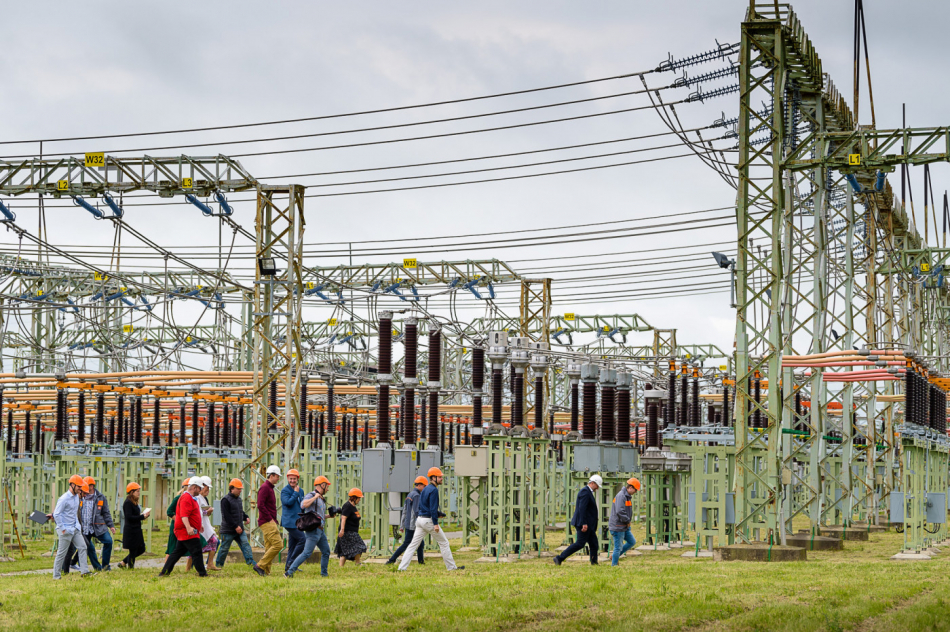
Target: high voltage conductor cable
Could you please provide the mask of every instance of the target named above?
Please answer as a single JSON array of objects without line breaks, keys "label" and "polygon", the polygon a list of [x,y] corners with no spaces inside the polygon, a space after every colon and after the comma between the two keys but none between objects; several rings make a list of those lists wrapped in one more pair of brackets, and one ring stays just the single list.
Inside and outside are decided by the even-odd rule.
[{"label": "high voltage conductor cable", "polygon": [[[134,148],[135,149],[116,149],[102,150],[106,154],[134,153],[214,147],[315,138],[398,129],[484,118],[566,106],[608,99],[647,93],[648,89],[574,100],[485,113],[466,115],[429,120],[350,129],[279,136],[257,139],[246,139]],[[596,114],[527,123],[496,129],[505,129],[608,115],[647,109],[653,106],[641,106]],[[229,157],[237,158],[274,153],[292,153],[299,150],[234,154]],[[64,157],[76,155],[80,152],[68,152],[46,153],[44,157]],[[33,157],[32,153],[0,157],[4,159]],[[494,130],[484,129],[460,133],[475,133]],[[397,139],[389,142],[400,142],[413,139]],[[672,102],[676,104],[688,102],[685,99]],[[658,89],[668,89],[674,86],[666,86]]]},{"label": "high voltage conductor cable", "polygon": [[[413,190],[488,183],[565,174],[640,164],[694,156],[695,153],[677,155],[603,165],[554,171],[535,174],[529,174],[450,183],[422,185],[418,186],[350,192],[305,195],[306,198],[320,198],[393,192]],[[716,150],[710,150],[705,153],[711,153]]]},{"label": "high voltage conductor cable", "polygon": [[[669,131],[638,136],[555,147],[492,155],[409,164],[367,168],[351,169],[337,171],[268,176],[261,176],[260,179],[270,180],[275,179],[288,179],[301,177],[324,176],[409,168],[493,159],[573,149],[625,142],[672,135],[677,132]],[[700,128],[695,128],[687,131],[697,131],[711,127],[705,126]]]},{"label": "high voltage conductor cable", "polygon": [[0,141],[0,145],[62,142],[165,135],[259,127],[317,121],[401,111],[484,100],[553,90],[629,78],[667,70],[652,69],[595,79],[572,82],[536,88],[504,92],[486,95],[418,104],[327,115],[286,119],[262,122],[189,128],[170,130],[53,138],[7,141]]}]

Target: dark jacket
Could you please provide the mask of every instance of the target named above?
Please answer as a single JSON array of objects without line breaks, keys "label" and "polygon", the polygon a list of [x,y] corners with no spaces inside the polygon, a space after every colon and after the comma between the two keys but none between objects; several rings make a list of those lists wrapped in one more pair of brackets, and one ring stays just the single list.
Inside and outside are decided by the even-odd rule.
[{"label": "dark jacket", "polygon": [[599,521],[599,511],[595,501],[593,492],[588,485],[585,485],[578,494],[574,513],[570,524],[578,529],[585,525],[590,529],[596,528]]},{"label": "dark jacket", "polygon": [[416,519],[418,517],[420,501],[419,500],[421,494],[417,489],[413,488],[409,493],[404,503],[401,526],[407,531],[414,531]]},{"label": "dark jacket", "polygon": [[105,496],[96,489],[95,494],[84,497],[82,503],[90,502],[94,503],[95,507],[92,519],[92,525],[94,530],[94,534],[101,537],[109,528],[114,528],[114,524],[108,502]]},{"label": "dark jacket", "polygon": [[145,545],[142,527],[142,523],[144,519],[139,506],[130,500],[126,500],[123,505],[123,512],[125,520],[122,534],[123,548],[127,550],[145,550]]},{"label": "dark jacket", "polygon": [[258,514],[258,527],[272,521],[277,522],[276,496],[274,492],[275,486],[265,479],[258,492],[257,502]]},{"label": "dark jacket", "polygon": [[243,509],[243,502],[241,498],[228,493],[220,500],[221,512],[221,526],[220,530],[221,534],[236,534],[236,528],[240,526],[245,529],[244,521],[249,518]]},{"label": "dark jacket", "polygon": [[281,526],[286,529],[296,528],[296,524],[301,508],[301,502],[305,495],[304,490],[295,491],[288,483],[281,491],[281,502],[282,506],[281,517]]},{"label": "dark jacket", "polygon": [[439,494],[438,487],[430,483],[422,491],[419,498],[418,517],[428,518],[432,519],[434,525],[438,525],[438,519],[443,515],[439,510]]}]

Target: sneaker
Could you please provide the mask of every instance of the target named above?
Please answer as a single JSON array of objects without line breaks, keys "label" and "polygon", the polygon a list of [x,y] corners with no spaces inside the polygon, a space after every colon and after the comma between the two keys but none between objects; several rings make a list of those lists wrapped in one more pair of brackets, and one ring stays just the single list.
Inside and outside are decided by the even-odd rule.
[{"label": "sneaker", "polygon": [[556,556],[553,559],[554,563],[556,566],[560,566],[562,563],[562,561],[560,557]]},{"label": "sneaker", "polygon": [[69,567],[71,571],[80,571],[80,567],[77,565],[70,565],[70,567]]},{"label": "sneaker", "polygon": [[112,570],[111,568],[111,564],[109,565],[107,565],[101,569],[105,572],[108,572]]},{"label": "sneaker", "polygon": [[293,577],[293,575],[292,575],[287,572],[285,572],[284,575],[285,578],[292,579]]},{"label": "sneaker", "polygon": [[258,575],[262,577],[266,577],[266,572],[261,568],[259,566],[255,564],[253,567],[253,569]]}]

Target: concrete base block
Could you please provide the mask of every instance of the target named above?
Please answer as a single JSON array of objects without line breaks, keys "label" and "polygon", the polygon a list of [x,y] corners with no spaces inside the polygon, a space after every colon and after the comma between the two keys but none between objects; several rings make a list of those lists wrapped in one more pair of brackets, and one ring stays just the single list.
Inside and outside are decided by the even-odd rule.
[{"label": "concrete base block", "polygon": [[372,558],[361,558],[361,563],[372,564],[385,564],[388,560],[388,558],[382,557],[376,557]]},{"label": "concrete base block", "polygon": [[563,545],[558,547],[557,547],[553,550],[556,551],[558,553],[560,553],[567,549],[568,547],[567,545]]},{"label": "concrete base block", "polygon": [[648,552],[652,552],[667,551],[671,550],[670,546],[663,544],[653,545],[649,545],[645,544],[635,548],[637,551]]},{"label": "concrete base block", "polygon": [[747,561],[770,562],[793,561],[806,561],[807,557],[806,549],[799,547],[762,544],[736,544],[714,548],[714,561]]},{"label": "concrete base block", "polygon": [[882,525],[875,525],[873,524],[869,525],[866,523],[852,523],[852,527],[868,531],[872,534],[880,533],[885,532],[889,530],[888,526]]},{"label": "concrete base block", "polygon": [[820,535],[828,537],[836,537],[840,539],[852,541],[868,541],[868,530],[851,527],[822,527],[818,530]]},{"label": "concrete base block", "polygon": [[704,550],[697,551],[692,551],[682,554],[681,557],[689,559],[711,559],[714,557],[714,553],[712,551]]},{"label": "concrete base block", "polygon": [[458,552],[469,552],[480,551],[481,549],[480,547],[466,546],[465,546],[458,549]]},{"label": "concrete base block", "polygon": [[844,541],[839,538],[820,536],[813,536],[801,533],[799,534],[786,536],[786,543],[790,546],[800,547],[809,550],[823,551],[832,550],[844,550]]},{"label": "concrete base block", "polygon": [[930,560],[932,557],[923,552],[919,553],[903,553],[903,552],[895,555],[890,558],[891,560],[904,561],[919,561]]},{"label": "concrete base block", "polygon": [[640,551],[636,551],[638,550],[631,549],[624,553],[622,557],[632,557],[641,556],[644,554]]},{"label": "concrete base block", "polygon": [[514,561],[507,556],[493,557],[485,556],[476,559],[474,563],[509,563]]},{"label": "concrete base block", "polygon": [[937,549],[933,547],[925,548],[922,552],[932,557],[941,554],[940,550]]}]

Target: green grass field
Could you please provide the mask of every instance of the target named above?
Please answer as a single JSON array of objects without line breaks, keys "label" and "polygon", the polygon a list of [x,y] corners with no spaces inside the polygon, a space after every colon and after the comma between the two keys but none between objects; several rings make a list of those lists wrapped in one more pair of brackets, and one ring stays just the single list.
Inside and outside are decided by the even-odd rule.
[{"label": "green grass field", "polygon": [[[83,579],[74,573],[55,583],[50,575],[0,576],[0,628],[23,630],[58,629],[110,630],[133,629],[137,632],[174,629],[231,630],[379,629],[384,630],[721,630],[950,630],[950,553],[925,562],[893,562],[887,558],[900,548],[902,535],[894,533],[871,535],[871,542],[846,543],[845,552],[810,552],[807,563],[726,563],[681,559],[682,550],[628,557],[617,567],[566,563],[558,568],[548,559],[532,559],[509,564],[475,564],[476,553],[456,553],[456,560],[468,567],[459,573],[447,573],[437,557],[400,575],[390,567],[371,564],[339,568],[332,559],[329,579],[320,579],[318,568],[308,564],[292,581],[276,574],[261,580],[241,564],[229,563],[223,571],[204,580],[178,571],[170,578],[158,579],[156,569],[114,571]],[[0,574],[19,569],[15,562],[0,564]],[[29,561],[32,566],[50,567],[49,557]],[[548,533],[553,544],[561,537],[556,533]]]}]

